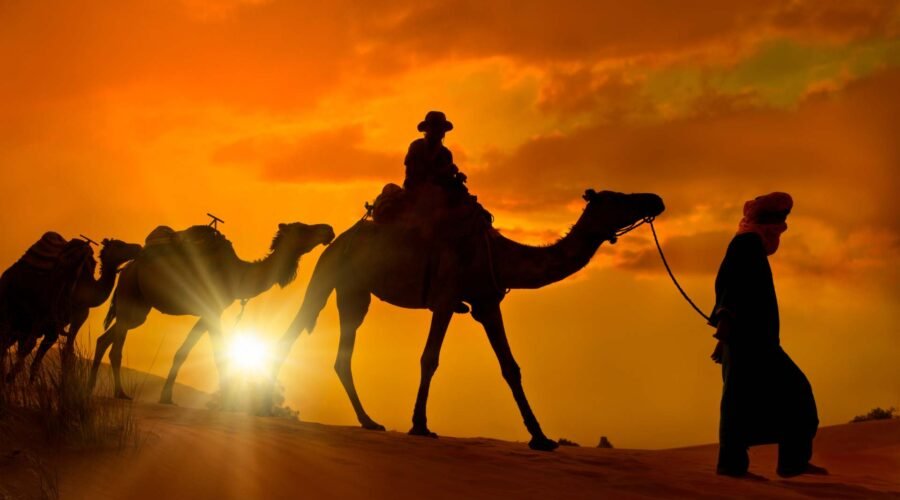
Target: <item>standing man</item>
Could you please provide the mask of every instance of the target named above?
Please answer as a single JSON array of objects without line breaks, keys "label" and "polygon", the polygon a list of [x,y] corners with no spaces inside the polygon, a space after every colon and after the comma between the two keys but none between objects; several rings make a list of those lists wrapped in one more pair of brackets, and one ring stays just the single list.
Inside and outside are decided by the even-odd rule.
[{"label": "standing man", "polygon": [[806,377],[780,346],[778,305],[768,257],[777,251],[782,233],[787,230],[786,218],[792,209],[792,198],[786,193],[775,192],[746,202],[743,211],[744,216],[721,264],[715,284],[717,302],[709,323],[716,328],[718,343],[712,357],[715,362],[722,364],[724,384],[720,412],[718,474],[736,477],[746,475],[749,465],[748,446],[777,443],[779,447],[777,473],[784,478],[805,474],[828,474],[825,469],[810,464],[812,444],[818,425],[817,411],[811,387]]}]

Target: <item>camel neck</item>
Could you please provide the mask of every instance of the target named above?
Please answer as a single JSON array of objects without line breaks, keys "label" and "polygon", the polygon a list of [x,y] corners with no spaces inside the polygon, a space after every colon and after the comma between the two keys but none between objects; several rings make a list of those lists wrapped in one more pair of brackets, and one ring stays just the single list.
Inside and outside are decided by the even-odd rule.
[{"label": "camel neck", "polygon": [[598,249],[603,240],[600,236],[588,234],[579,220],[568,234],[553,244],[546,246],[531,246],[518,243],[499,235],[494,236],[498,282],[505,288],[516,288],[530,289],[539,288],[562,280],[585,267]]},{"label": "camel neck", "polygon": [[238,271],[235,281],[234,296],[239,299],[252,298],[268,290],[277,283],[285,284],[292,280],[299,264],[299,256],[287,255],[291,253],[283,249],[276,248],[269,255],[262,259],[254,262],[245,262]]},{"label": "camel neck", "polygon": [[90,292],[84,295],[87,300],[89,307],[97,307],[103,304],[109,297],[115,284],[117,271],[117,266],[108,263],[101,260],[99,279],[95,280],[93,276],[85,276],[86,286]]}]

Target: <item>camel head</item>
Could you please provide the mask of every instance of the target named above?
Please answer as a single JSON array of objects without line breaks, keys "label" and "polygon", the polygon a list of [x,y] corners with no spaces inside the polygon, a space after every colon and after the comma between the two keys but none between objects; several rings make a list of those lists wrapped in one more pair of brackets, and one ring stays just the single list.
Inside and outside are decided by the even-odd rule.
[{"label": "camel head", "polygon": [[319,245],[327,245],[334,239],[335,234],[331,226],[324,224],[309,225],[298,222],[279,224],[279,229],[272,242],[270,249],[273,253],[278,252],[284,252],[292,266],[287,266],[284,273],[278,280],[279,285],[283,287],[290,283],[295,277],[300,257]]},{"label": "camel head", "polygon": [[597,236],[615,243],[616,232],[637,223],[646,218],[659,216],[665,209],[662,199],[657,195],[650,193],[640,193],[628,194],[611,191],[605,191],[597,192],[592,189],[587,189],[583,197],[588,202],[583,216],[579,223],[586,231]]},{"label": "camel head", "polygon": [[112,269],[116,269],[123,264],[136,258],[142,250],[142,245],[130,243],[115,239],[103,239],[101,243],[100,260],[102,265],[111,267]]}]

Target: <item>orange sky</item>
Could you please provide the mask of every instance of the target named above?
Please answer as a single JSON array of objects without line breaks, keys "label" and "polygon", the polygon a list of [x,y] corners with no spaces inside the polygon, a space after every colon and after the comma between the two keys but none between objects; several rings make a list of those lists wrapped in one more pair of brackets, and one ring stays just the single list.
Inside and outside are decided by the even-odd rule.
[{"label": "orange sky", "polygon": [[[158,224],[181,227],[204,222],[208,210],[228,221],[223,228],[245,259],[262,257],[279,222],[330,223],[339,233],[356,221],[384,182],[402,180],[402,157],[427,109],[442,109],[457,126],[446,139],[471,185],[507,235],[530,243],[553,241],[578,217],[584,188],[657,192],[669,207],[657,226],[683,284],[705,309],[711,305],[713,276],[747,198],[775,190],[793,193],[796,205],[779,253],[772,259],[782,312],[782,342],[813,383],[823,424],[842,422],[875,406],[900,406],[900,303],[897,118],[900,114],[900,12],[896,1],[795,1],[467,2],[331,2],[148,0],[132,2],[0,2],[0,228],[0,263],[7,267],[45,230],[140,241]],[[605,434],[618,446],[663,447],[715,440],[720,379],[718,366],[709,361],[712,331],[682,302],[658,263],[647,231],[641,228],[614,247],[604,246],[589,267],[565,282],[537,291],[514,291],[504,303],[507,327],[532,405],[547,434],[593,445]],[[454,319],[431,392],[428,424],[440,434],[526,439],[526,433],[484,334],[468,316]],[[358,337],[354,368],[361,397],[372,417],[391,428],[408,429],[429,315],[375,303]],[[289,402],[307,420],[354,425],[356,421],[332,367],[338,339],[333,301],[312,336],[300,337],[282,377]],[[130,335],[125,351],[127,366],[163,375],[192,320],[155,315]],[[269,339],[279,337],[297,309],[319,249],[304,259],[297,282],[251,301],[242,324]],[[204,339],[185,366],[180,381],[213,390],[216,378],[209,345]],[[106,306],[94,311],[80,337],[86,340],[99,334]]]}]

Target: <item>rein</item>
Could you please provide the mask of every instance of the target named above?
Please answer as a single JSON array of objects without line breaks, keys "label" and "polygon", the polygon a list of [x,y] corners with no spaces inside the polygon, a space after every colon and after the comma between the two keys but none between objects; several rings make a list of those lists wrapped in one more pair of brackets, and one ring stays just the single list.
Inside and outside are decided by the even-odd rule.
[{"label": "rein", "polygon": [[661,246],[653,222],[655,217],[649,217],[642,220],[641,222],[634,225],[628,231],[640,225],[645,222],[649,223],[657,249],[667,272],[675,286],[684,298],[700,316],[704,318],[708,323],[710,319],[691,299],[679,284],[672,271],[668,263]]},{"label": "rein", "polygon": [[655,229],[654,223],[655,217],[645,217],[639,221],[616,231],[606,238],[611,244],[615,244],[618,238],[630,232],[644,224],[649,224],[650,226],[657,249],[666,270],[673,283],[684,298],[695,311],[709,323],[710,319],[692,300],[680,285],[673,273],[664,254]]}]

